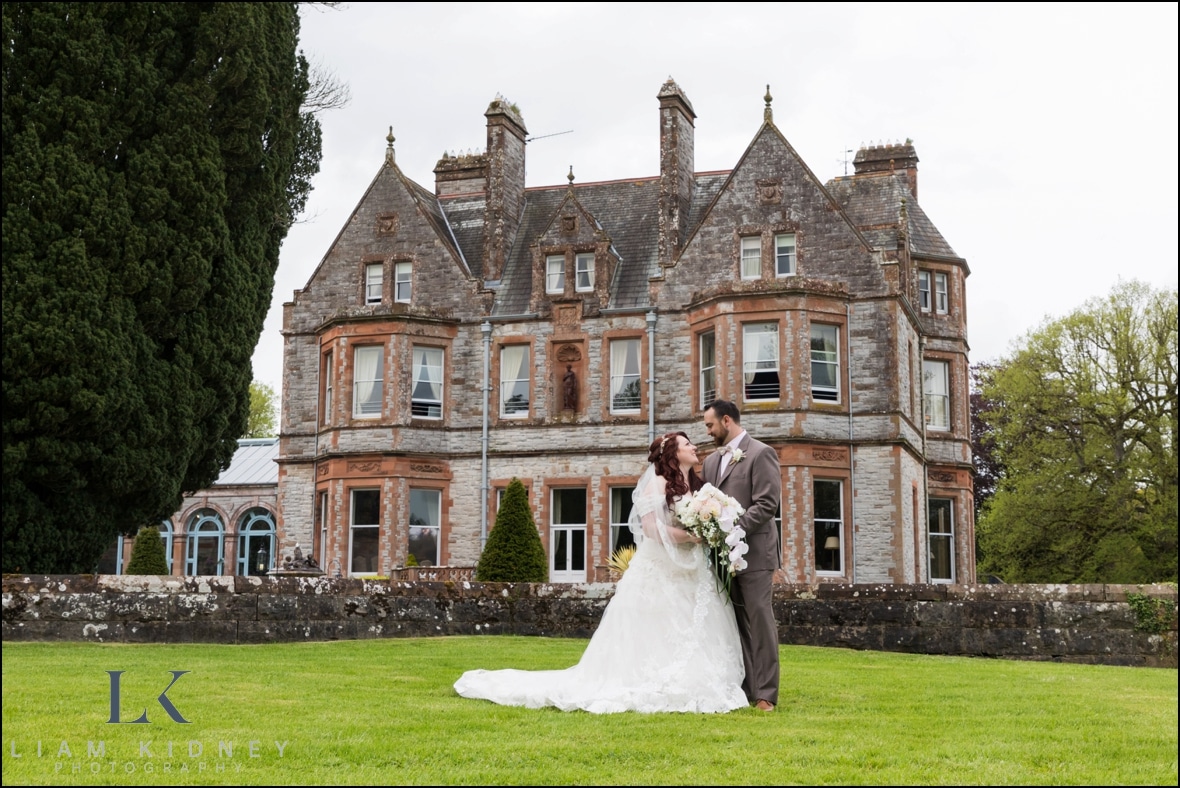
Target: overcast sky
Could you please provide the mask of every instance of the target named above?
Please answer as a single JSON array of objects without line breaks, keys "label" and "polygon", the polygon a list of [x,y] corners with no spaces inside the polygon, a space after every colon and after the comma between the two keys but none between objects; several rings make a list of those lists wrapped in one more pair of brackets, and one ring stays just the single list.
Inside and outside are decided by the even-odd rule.
[{"label": "overcast sky", "polygon": [[323,159],[306,212],[283,244],[271,311],[254,359],[254,378],[282,390],[281,306],[305,285],[382,164],[389,126],[393,126],[397,164],[408,177],[433,191],[433,168],[443,153],[482,152],[486,143],[484,110],[498,94],[519,105],[532,141],[527,147],[527,187],[563,184],[571,165],[578,183],[658,175],[658,89],[672,76],[696,109],[695,167],[698,172],[732,169],[760,127],[769,83],[775,123],[822,182],[843,174],[858,146],[912,139],[919,157],[919,203],[958,254],[968,261],[967,300],[972,363],[997,359],[1030,329],[1109,292],[1119,279],[1142,279],[1161,289],[1177,287],[1177,4],[641,3],[345,3],[335,10],[303,5],[301,44],[308,59],[349,86],[350,105],[323,114]]}]

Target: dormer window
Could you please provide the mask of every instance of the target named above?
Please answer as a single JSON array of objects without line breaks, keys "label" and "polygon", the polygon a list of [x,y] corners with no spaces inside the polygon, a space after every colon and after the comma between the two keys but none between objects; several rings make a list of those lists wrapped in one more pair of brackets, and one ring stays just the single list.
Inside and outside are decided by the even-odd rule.
[{"label": "dormer window", "polygon": [[365,304],[377,304],[382,302],[383,290],[383,263],[373,263],[365,265]]},{"label": "dormer window", "polygon": [[550,255],[546,257],[546,293],[559,294],[564,292],[565,286],[565,255]]},{"label": "dormer window", "polygon": [[593,253],[580,253],[576,255],[575,266],[576,280],[576,291],[581,292],[591,291],[594,289],[595,263]]}]

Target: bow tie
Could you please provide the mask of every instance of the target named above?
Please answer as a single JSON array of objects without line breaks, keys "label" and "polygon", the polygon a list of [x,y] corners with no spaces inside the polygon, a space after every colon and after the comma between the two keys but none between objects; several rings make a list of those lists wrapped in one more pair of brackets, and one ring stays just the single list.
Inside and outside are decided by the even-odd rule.
[{"label": "bow tie", "polygon": [[719,454],[723,456],[728,455],[732,453],[732,448],[728,446],[723,446],[718,449]]}]

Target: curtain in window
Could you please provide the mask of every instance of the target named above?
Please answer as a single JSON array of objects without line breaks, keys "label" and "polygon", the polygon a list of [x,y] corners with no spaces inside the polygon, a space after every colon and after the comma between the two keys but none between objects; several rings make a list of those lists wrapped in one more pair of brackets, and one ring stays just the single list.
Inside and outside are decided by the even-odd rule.
[{"label": "curtain in window", "polygon": [[778,345],[777,326],[773,324],[757,324],[746,326],[744,333],[744,357],[743,372],[746,399],[776,399],[779,394],[779,383],[777,357]]},{"label": "curtain in window", "polygon": [[611,343],[611,390],[612,410],[631,410],[640,408],[639,375],[639,340],[620,340]]},{"label": "curtain in window", "polygon": [[506,414],[527,413],[529,408],[529,394],[528,347],[523,345],[504,347],[501,352],[501,384],[502,412]]},{"label": "curtain in window", "polygon": [[380,413],[380,395],[379,382],[381,375],[381,347],[364,347],[356,349],[354,375],[356,390],[356,412],[361,413]]},{"label": "curtain in window", "polygon": [[442,386],[441,375],[441,350],[426,348],[415,348],[413,352],[415,375],[413,398],[422,400],[441,401]]}]

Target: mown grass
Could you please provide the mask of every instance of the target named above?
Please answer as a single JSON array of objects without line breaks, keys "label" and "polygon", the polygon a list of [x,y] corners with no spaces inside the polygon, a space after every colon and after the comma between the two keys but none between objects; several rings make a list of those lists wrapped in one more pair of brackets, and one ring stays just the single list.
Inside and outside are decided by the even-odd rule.
[{"label": "mown grass", "polygon": [[[462,671],[474,667],[561,668],[577,662],[586,641],[500,636],[381,640],[248,646],[186,645],[5,644],[3,651],[3,784],[599,784],[632,785],[681,784],[1177,784],[1177,671],[938,657],[783,646],[780,707],[773,715],[746,709],[726,715],[606,715],[506,708],[458,697],[451,685]],[[149,724],[110,724],[110,670],[122,670],[120,720],[128,722],[147,709]],[[167,694],[188,725],[171,721],[156,698],[172,678],[168,670],[189,670]],[[103,742],[103,757],[88,755],[88,742]],[[217,752],[221,742],[233,742],[232,757]],[[202,753],[191,757],[188,746],[199,741]],[[139,753],[147,740],[151,758]]]}]

